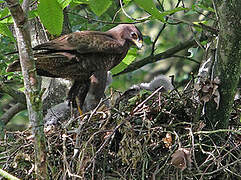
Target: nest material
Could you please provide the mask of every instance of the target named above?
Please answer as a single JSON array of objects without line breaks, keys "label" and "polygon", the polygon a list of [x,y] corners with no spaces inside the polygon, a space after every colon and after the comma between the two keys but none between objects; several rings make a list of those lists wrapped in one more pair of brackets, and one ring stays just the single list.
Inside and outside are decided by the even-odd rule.
[{"label": "nest material", "polygon": [[[98,111],[91,114],[86,114],[73,120],[68,120],[60,126],[49,126],[45,128],[48,150],[48,167],[52,179],[166,179],[191,178],[201,179],[216,178],[223,178],[230,179],[240,177],[240,168],[241,164],[240,159],[241,150],[240,145],[241,138],[240,134],[237,130],[240,117],[240,98],[235,101],[231,118],[232,126],[226,133],[228,134],[226,141],[222,146],[218,146],[212,138],[213,131],[204,131],[206,122],[201,115],[197,117],[201,112],[202,103],[193,98],[193,90],[188,92],[178,93],[174,91],[170,94],[142,92],[115,108],[108,110]],[[1,143],[1,158],[0,162],[3,169],[16,176],[22,179],[34,179],[34,151],[33,138],[29,129],[23,132],[6,132],[5,138]]]}]

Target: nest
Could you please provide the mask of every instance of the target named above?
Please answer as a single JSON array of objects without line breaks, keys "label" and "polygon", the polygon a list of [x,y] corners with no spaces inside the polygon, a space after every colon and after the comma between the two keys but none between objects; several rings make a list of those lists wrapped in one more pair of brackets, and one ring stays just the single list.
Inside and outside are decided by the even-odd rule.
[{"label": "nest", "polygon": [[[206,131],[205,128],[207,121],[201,114],[203,104],[194,98],[193,89],[186,92],[180,92],[174,91],[169,94],[161,93],[157,91],[153,92],[142,92],[135,96],[121,103],[116,107],[109,109],[94,111],[77,118],[69,120],[57,126],[49,126],[45,128],[48,151],[48,169],[52,179],[162,179],[194,178],[198,179],[220,178],[230,179],[240,177],[240,171],[241,163],[240,158],[241,150],[240,148],[241,136],[238,130],[238,124],[240,120],[240,98],[235,101],[230,121],[230,128],[226,130]],[[1,158],[0,163],[4,170],[17,177],[23,179],[35,179],[34,174],[34,149],[33,138],[29,129],[23,132],[6,132],[5,138],[1,142]],[[227,137],[222,145],[216,143],[214,133],[226,133]]]}]

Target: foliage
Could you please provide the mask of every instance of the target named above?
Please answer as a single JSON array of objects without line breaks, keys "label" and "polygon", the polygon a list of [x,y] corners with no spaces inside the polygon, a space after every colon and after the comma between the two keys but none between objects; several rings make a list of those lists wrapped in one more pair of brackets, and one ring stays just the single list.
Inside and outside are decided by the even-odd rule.
[{"label": "foliage", "polygon": [[137,51],[136,49],[132,49],[130,50],[129,50],[126,56],[119,65],[118,65],[111,70],[112,75],[118,74],[119,73],[129,66],[135,59],[137,55]]},{"label": "foliage", "polygon": [[53,34],[60,35],[62,31],[63,19],[63,13],[61,5],[55,0],[40,0],[40,2],[38,6],[38,14],[41,20],[41,21],[50,33]]}]

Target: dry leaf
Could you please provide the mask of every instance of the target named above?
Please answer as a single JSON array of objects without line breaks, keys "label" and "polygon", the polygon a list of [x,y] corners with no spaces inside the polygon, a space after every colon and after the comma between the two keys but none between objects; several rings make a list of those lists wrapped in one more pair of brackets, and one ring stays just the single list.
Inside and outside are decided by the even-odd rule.
[{"label": "dry leaf", "polygon": [[203,85],[202,92],[207,93],[209,92],[210,86],[209,85],[205,85],[204,87]]},{"label": "dry leaf", "polygon": [[220,108],[219,107],[220,99],[220,94],[218,90],[216,90],[214,94],[215,95],[214,100],[214,101],[217,105],[216,109]]},{"label": "dry leaf", "polygon": [[217,77],[212,81],[216,84],[220,84],[220,81],[219,77]]},{"label": "dry leaf", "polygon": [[196,89],[198,91],[202,90],[201,89],[201,85],[197,83],[195,84],[194,85],[194,89]]},{"label": "dry leaf", "polygon": [[190,166],[192,161],[191,156],[191,150],[188,148],[182,148],[178,149],[174,154],[172,154],[171,164],[178,168],[182,170],[182,171],[188,167],[186,166]]},{"label": "dry leaf", "polygon": [[214,84],[213,91],[214,92],[218,89],[218,85]]},{"label": "dry leaf", "polygon": [[112,136],[112,132],[110,131],[111,132],[106,132],[104,136],[104,139],[107,139],[111,134]]},{"label": "dry leaf", "polygon": [[166,137],[164,138],[162,138],[162,140],[164,143],[166,148],[169,148],[172,144],[172,138],[170,133],[166,133]]},{"label": "dry leaf", "polygon": [[202,101],[207,102],[209,101],[211,97],[210,94],[208,94],[204,96],[201,98]]}]

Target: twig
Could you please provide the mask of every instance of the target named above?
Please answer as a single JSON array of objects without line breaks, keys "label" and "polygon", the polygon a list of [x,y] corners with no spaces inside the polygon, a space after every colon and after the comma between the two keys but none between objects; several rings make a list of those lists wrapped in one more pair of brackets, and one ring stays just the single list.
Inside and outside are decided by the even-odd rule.
[{"label": "twig", "polygon": [[195,33],[193,29],[189,24],[189,28],[192,33],[193,33],[193,37],[199,47],[205,52],[205,49],[201,43],[196,36],[196,31]]},{"label": "twig", "polygon": [[[160,30],[153,43],[152,48],[151,55],[153,55],[155,50],[155,46],[157,41],[158,40],[160,35],[161,35],[162,31],[164,30],[167,24],[166,22],[168,21],[168,17],[166,17],[165,22]],[[176,5],[175,7],[176,9],[179,5],[181,1],[182,0],[179,0]],[[164,11],[163,5],[158,1],[161,6],[163,11]],[[175,14],[173,13],[169,15]]]},{"label": "twig", "polygon": [[101,99],[97,106],[96,107],[91,113],[88,119],[88,123],[90,120],[97,111],[102,104],[109,99],[111,98],[109,97],[108,97],[104,99],[101,98]]},{"label": "twig", "polygon": [[[118,75],[134,71],[148,64],[160,61],[171,57],[177,53],[183,50],[191,47],[195,45],[196,45],[196,41],[193,39],[192,39],[179,44],[174,47],[171,48],[161,53],[157,54],[153,56],[149,56],[145,58],[135,62],[131,64],[123,71],[117,74],[113,75],[114,76],[118,76]],[[207,37],[204,38],[199,41],[203,41],[206,40]]]},{"label": "twig", "polygon": [[235,133],[241,135],[241,132],[237,130],[227,129],[217,129],[219,130],[205,131],[200,131],[192,133],[195,135],[198,134],[211,134],[215,133],[230,132]]},{"label": "twig", "polygon": [[13,180],[21,180],[16,177],[12,175],[1,169],[0,170],[0,175],[8,179]]},{"label": "twig", "polygon": [[190,58],[186,56],[174,55],[171,56],[174,57],[186,59],[192,62],[194,62],[198,64],[200,64],[200,62],[194,59]]},{"label": "twig", "polygon": [[13,116],[17,114],[19,112],[25,109],[26,109],[26,105],[20,104],[22,103],[18,103],[16,104],[10,108],[1,116],[0,121],[2,121],[5,125],[11,120]]},{"label": "twig", "polygon": [[143,101],[138,105],[137,106],[133,111],[131,114],[133,114],[139,110],[139,108],[140,108],[152,97],[159,92],[160,92],[161,89],[163,89],[163,86],[160,87],[156,90],[149,96]]},{"label": "twig", "polygon": [[195,152],[194,141],[195,140],[194,137],[192,130],[192,127],[188,128],[185,129],[188,129],[191,137],[192,148],[191,149],[194,162],[195,165],[197,170],[199,171],[197,172],[201,172],[196,160],[195,156]]},{"label": "twig", "polygon": [[0,17],[0,21],[1,21],[11,16],[12,15],[7,15],[1,18]]},{"label": "twig", "polygon": [[123,121],[121,122],[123,123],[121,123],[117,126],[115,128],[112,132],[110,135],[109,133],[109,135],[101,146],[96,152],[94,156],[94,158],[93,156],[89,165],[86,169],[85,171],[87,171],[91,166],[94,160],[97,156],[102,150],[109,141],[114,133],[127,121],[125,120]]},{"label": "twig", "polygon": [[155,50],[155,46],[157,42],[157,41],[159,38],[159,37],[165,28],[166,27],[166,23],[164,23],[162,27],[158,33],[152,45],[151,57],[152,55],[153,57]]},{"label": "twig", "polygon": [[72,14],[77,16],[81,16],[80,17],[88,20],[89,21],[101,23],[106,24],[117,24],[115,25],[122,24],[136,24],[144,22],[142,21],[128,22],[120,22],[106,21],[94,19],[87,16],[85,16],[75,13],[67,11],[66,13]]},{"label": "twig", "polygon": [[201,173],[195,174],[198,175],[211,175],[218,172],[219,171],[220,171],[227,168],[228,167],[234,164],[241,162],[241,159],[239,159],[237,160],[222,167],[211,172]]},{"label": "twig", "polygon": [[194,27],[201,28],[199,29],[204,29],[212,33],[213,34],[218,35],[218,32],[220,32],[216,29],[206,25],[204,27],[202,23],[195,24],[191,22],[181,19],[173,17],[174,16],[167,15],[167,17],[173,20],[175,20],[188,25]]},{"label": "twig", "polygon": [[124,9],[122,3],[123,5],[122,0],[118,1],[120,2],[120,4],[122,11],[125,15],[126,16],[130,19],[136,21],[142,21],[143,23],[143,19],[145,21],[146,20],[150,20],[148,19],[152,16],[150,15],[149,15],[145,17],[137,19],[134,18],[129,15],[128,14]]}]

